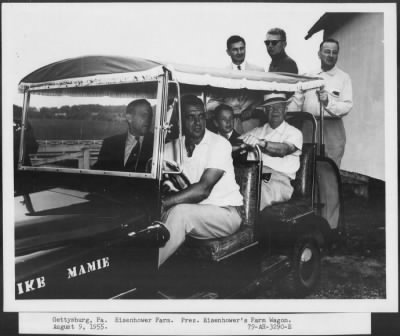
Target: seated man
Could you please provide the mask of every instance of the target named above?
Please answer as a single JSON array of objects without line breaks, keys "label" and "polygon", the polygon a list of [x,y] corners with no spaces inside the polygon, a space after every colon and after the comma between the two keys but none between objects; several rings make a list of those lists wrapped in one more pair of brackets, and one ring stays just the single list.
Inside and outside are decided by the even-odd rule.
[{"label": "seated man", "polygon": [[[244,203],[235,179],[231,153],[231,146],[226,139],[205,129],[205,113],[204,106],[201,100],[195,96],[189,95],[181,98],[181,106],[183,123],[185,148],[183,158],[183,172],[188,178],[191,184],[185,189],[165,196],[162,200],[162,205],[164,212],[162,219],[170,233],[170,240],[159,251],[159,265],[163,264],[168,257],[173,254],[184,241],[186,234],[198,239],[205,239],[223,237],[232,234],[240,228],[241,218],[239,207]],[[166,144],[164,159],[176,162],[179,154],[179,140]]]},{"label": "seated man", "polygon": [[144,172],[147,161],[152,157],[153,145],[153,134],[149,132],[152,120],[152,108],[149,102],[143,98],[129,103],[126,109],[126,118],[128,129],[127,133],[120,134],[104,139],[99,154],[98,160],[92,169],[103,170],[134,172]]},{"label": "seated man", "polygon": [[234,116],[233,109],[231,106],[224,104],[220,104],[214,111],[214,124],[216,128],[218,133],[225,138],[231,143],[233,150],[232,155],[234,162],[242,161],[246,161],[247,153],[242,154],[239,150],[239,143],[241,143],[240,136],[240,134],[235,131],[233,127],[234,125]]},{"label": "seated man", "polygon": [[[262,152],[263,169],[260,206],[261,210],[274,203],[286,201],[290,199],[293,192],[293,188],[290,181],[294,179],[297,171],[300,166],[300,157],[303,140],[301,132],[296,128],[288,124],[285,120],[287,99],[285,94],[281,93],[272,93],[265,96],[263,106],[265,106],[269,114],[269,122],[263,126],[254,129],[245,134],[240,137],[243,141],[242,147],[249,146],[254,147],[258,145]],[[249,153],[250,157],[254,153]]]}]

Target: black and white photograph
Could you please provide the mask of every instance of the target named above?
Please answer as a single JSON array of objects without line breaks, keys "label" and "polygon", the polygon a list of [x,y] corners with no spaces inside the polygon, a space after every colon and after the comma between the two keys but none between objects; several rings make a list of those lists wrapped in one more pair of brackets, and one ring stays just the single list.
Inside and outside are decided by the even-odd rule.
[{"label": "black and white photograph", "polygon": [[398,253],[396,4],[304,3],[2,3],[2,118],[4,311],[13,312],[358,312],[396,312],[398,308]]}]

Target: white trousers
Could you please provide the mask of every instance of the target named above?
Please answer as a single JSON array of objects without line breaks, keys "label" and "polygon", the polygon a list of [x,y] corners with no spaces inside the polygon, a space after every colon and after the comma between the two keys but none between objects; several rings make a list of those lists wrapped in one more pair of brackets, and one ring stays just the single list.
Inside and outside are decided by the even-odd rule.
[{"label": "white trousers", "polygon": [[288,177],[278,174],[272,173],[269,182],[262,181],[261,189],[260,210],[262,210],[266,207],[278,202],[282,202],[286,201],[290,199],[293,193],[293,188]]},{"label": "white trousers", "polygon": [[205,239],[225,237],[236,232],[239,228],[242,220],[240,215],[235,207],[221,207],[213,205],[191,204],[180,204],[173,207],[166,212],[162,218],[165,225],[170,233],[170,237],[165,246],[159,249],[159,259],[158,266],[162,265],[178,248],[185,240],[186,235],[199,239]]}]

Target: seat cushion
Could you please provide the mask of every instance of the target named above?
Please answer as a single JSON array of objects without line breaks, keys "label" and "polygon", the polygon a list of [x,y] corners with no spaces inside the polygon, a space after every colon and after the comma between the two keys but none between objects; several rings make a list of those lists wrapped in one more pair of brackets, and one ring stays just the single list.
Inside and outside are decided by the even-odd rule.
[{"label": "seat cushion", "polygon": [[188,236],[183,247],[183,254],[189,254],[193,257],[210,260],[219,261],[227,257],[251,246],[255,244],[255,239],[254,228],[247,226],[242,226],[237,232],[229,236],[221,238],[202,240],[192,238]]},{"label": "seat cushion", "polygon": [[203,259],[218,261],[223,259],[255,244],[255,222],[258,214],[260,185],[259,184],[259,177],[261,169],[260,162],[254,161],[235,163],[235,177],[240,189],[241,194],[243,195],[244,203],[241,209],[241,215],[242,219],[241,228],[235,233],[229,236],[221,238],[203,240],[187,237],[185,244],[181,249],[184,254]]},{"label": "seat cushion", "polygon": [[311,205],[311,200],[307,198],[299,198],[297,199],[292,199],[286,202],[274,204],[265,208],[260,214],[261,219],[263,223],[280,222],[290,222],[296,219],[305,215],[313,212],[313,209]]}]

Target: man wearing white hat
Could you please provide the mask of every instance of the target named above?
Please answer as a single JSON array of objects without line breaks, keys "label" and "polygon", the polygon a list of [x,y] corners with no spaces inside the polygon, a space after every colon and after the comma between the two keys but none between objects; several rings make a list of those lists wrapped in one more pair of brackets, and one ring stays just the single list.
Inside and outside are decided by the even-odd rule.
[{"label": "man wearing white hat", "polygon": [[[260,209],[275,203],[289,200],[293,192],[293,188],[290,181],[294,179],[297,171],[300,166],[300,157],[303,141],[302,133],[296,128],[288,124],[285,120],[287,101],[286,95],[282,93],[271,93],[263,97],[264,101],[263,105],[268,113],[268,122],[263,126],[258,127],[244,134],[240,137],[244,143],[241,147],[243,148],[247,146],[254,147],[258,145],[262,151],[263,171],[263,179],[261,189]],[[248,159],[253,159],[254,153],[249,153]]]}]

